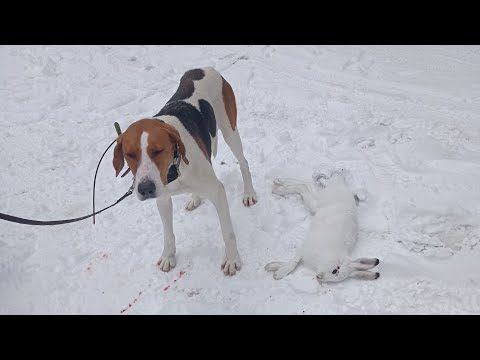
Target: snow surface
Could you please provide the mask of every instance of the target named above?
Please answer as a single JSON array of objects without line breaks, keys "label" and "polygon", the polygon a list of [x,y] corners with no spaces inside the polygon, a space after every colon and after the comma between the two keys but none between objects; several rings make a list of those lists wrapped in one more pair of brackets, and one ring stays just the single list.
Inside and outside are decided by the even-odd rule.
[{"label": "snow surface", "polygon": [[[85,215],[91,211],[92,183],[96,165],[106,146],[115,138],[114,121],[124,129],[133,121],[154,115],[172,95],[185,69],[209,65],[216,67],[232,85],[237,96],[239,115],[238,123],[259,201],[254,207],[246,208],[241,203],[243,187],[238,163],[220,136],[218,154],[213,164],[226,189],[243,266],[239,275],[226,278],[220,270],[224,246],[215,209],[209,201],[193,212],[183,210],[189,195],[174,196],[174,226],[177,242],[177,268],[166,274],[155,268],[163,247],[162,224],[154,201],[140,202],[133,196],[97,217],[96,226],[90,220],[62,226],[36,227],[0,221],[0,314],[373,314],[480,314],[480,224],[480,46],[1,46],[0,51],[0,161],[1,177],[0,212],[34,219],[52,220]],[[269,260],[287,260],[304,238],[311,217],[298,196],[282,198],[271,193],[273,177],[294,175],[309,178],[313,172],[327,166],[344,167],[350,174],[349,185],[367,197],[359,206],[359,240],[354,254],[379,258],[381,277],[375,281],[348,280],[342,283],[318,285],[312,272],[302,267],[278,282],[262,268]],[[132,176],[115,179],[111,150],[102,164],[97,181],[97,208],[111,204],[129,188]]]}]

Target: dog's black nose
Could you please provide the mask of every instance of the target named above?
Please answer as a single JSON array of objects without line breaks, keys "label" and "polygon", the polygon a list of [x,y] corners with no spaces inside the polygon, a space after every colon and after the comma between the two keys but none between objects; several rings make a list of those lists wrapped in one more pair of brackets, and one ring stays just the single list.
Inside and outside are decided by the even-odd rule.
[{"label": "dog's black nose", "polygon": [[156,187],[153,181],[149,180],[143,180],[138,186],[138,191],[143,197],[148,198],[154,197],[155,191],[156,191]]}]

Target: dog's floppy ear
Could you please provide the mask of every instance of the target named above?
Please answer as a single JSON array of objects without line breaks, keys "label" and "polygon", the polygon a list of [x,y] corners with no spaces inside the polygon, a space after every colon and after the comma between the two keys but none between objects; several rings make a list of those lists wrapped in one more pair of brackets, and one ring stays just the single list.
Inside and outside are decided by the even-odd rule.
[{"label": "dog's floppy ear", "polygon": [[116,172],[116,178],[124,167],[124,158],[122,146],[122,138],[123,134],[121,134],[117,139],[117,143],[114,149],[113,165]]},{"label": "dog's floppy ear", "polygon": [[189,162],[186,156],[186,150],[183,142],[182,141],[178,132],[174,127],[168,124],[162,124],[168,133],[170,138],[174,144],[178,144],[180,153],[184,161],[188,166]]}]

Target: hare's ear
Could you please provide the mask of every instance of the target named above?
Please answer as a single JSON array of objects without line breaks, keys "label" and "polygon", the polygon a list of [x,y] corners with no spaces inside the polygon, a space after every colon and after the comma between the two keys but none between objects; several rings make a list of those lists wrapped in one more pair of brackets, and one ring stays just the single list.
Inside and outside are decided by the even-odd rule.
[{"label": "hare's ear", "polygon": [[350,275],[351,278],[353,278],[365,280],[373,280],[377,279],[380,275],[381,274],[377,272],[363,271],[353,271]]},{"label": "hare's ear", "polygon": [[379,259],[375,258],[371,258],[361,257],[362,258],[358,258],[351,262],[350,266],[354,269],[359,270],[367,270],[372,268],[378,265],[379,263]]}]

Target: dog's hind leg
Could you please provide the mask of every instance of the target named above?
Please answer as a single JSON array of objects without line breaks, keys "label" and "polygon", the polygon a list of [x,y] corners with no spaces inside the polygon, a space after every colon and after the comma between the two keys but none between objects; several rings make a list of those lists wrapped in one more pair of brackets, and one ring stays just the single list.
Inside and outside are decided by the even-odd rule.
[{"label": "dog's hind leg", "polygon": [[217,212],[219,220],[223,238],[225,245],[225,256],[221,266],[225,275],[235,275],[237,271],[241,269],[241,262],[237,247],[236,238],[233,227],[227,198],[224,186],[212,171],[212,177],[209,182],[208,188],[205,192],[206,197],[213,203]]},{"label": "dog's hind leg", "polygon": [[257,196],[254,189],[251,175],[248,163],[244,155],[242,143],[238,130],[237,121],[237,111],[235,97],[232,89],[230,85],[226,80],[222,78],[223,84],[222,92],[223,94],[223,102],[219,102],[216,107],[216,115],[218,122],[218,126],[222,134],[225,141],[236,158],[238,162],[242,176],[244,188],[243,204],[248,207],[257,203]]}]

